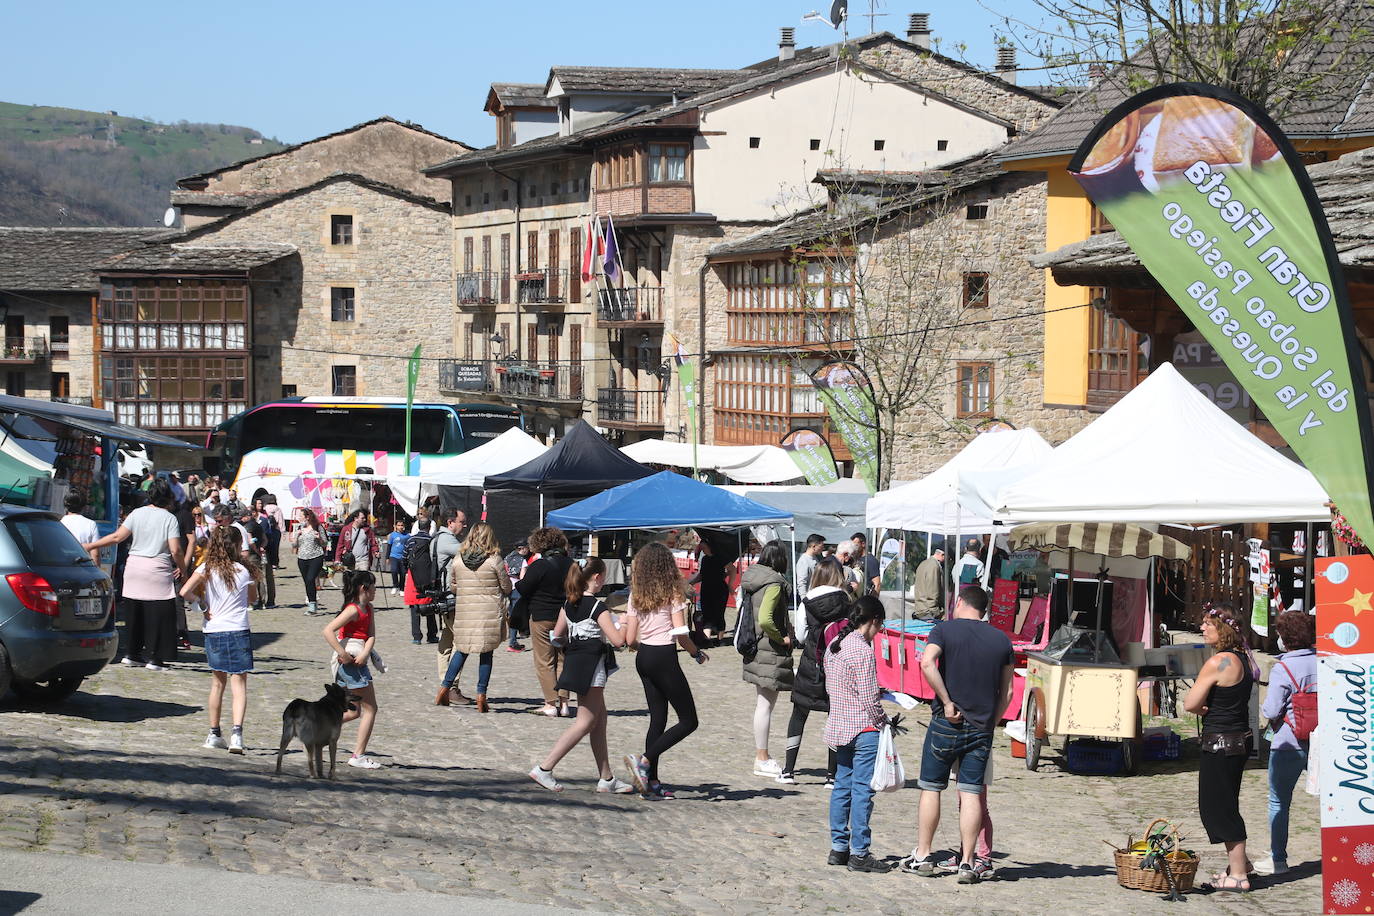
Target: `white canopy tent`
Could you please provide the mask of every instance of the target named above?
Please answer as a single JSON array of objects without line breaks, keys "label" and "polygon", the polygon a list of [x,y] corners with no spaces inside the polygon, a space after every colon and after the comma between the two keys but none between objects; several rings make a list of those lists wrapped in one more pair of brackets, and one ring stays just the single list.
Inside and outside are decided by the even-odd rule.
[{"label": "white canopy tent", "polygon": [[1021,473],[1004,475],[1000,481],[985,475],[960,475],[959,492],[967,513],[989,513],[1000,522],[1149,522],[1198,526],[1255,522],[1315,522],[1328,520],[1327,495],[1309,470],[1283,456],[1241,426],[1187,382],[1172,365],[1164,364],[1090,425]]},{"label": "white canopy tent", "polygon": [[[697,466],[702,469],[715,470],[740,483],[776,483],[801,479],[804,475],[784,450],[777,446],[767,445],[738,446],[698,445],[696,449]],[[620,448],[624,454],[638,462],[684,468],[693,468],[693,447],[690,443],[668,442],[662,439],[646,439]]]},{"label": "white canopy tent", "polygon": [[949,535],[993,532],[993,520],[989,514],[979,514],[960,507],[958,499],[958,479],[962,471],[1003,471],[1010,468],[1028,467],[1048,456],[1053,450],[1034,429],[1001,429],[984,432],[968,443],[960,452],[939,468],[919,480],[877,493],[866,502],[866,520],[868,527],[923,531]]},{"label": "white canopy tent", "polygon": [[387,479],[397,504],[409,515],[414,515],[419,504],[426,498],[437,494],[439,486],[483,487],[486,476],[503,473],[521,466],[546,452],[548,447],[517,428],[507,430],[482,446],[444,460],[437,469],[419,476],[394,476]]}]

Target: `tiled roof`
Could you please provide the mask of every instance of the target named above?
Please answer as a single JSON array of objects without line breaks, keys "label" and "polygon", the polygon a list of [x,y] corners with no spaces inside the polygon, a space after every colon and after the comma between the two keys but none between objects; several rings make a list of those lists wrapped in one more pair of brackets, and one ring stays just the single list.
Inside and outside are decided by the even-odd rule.
[{"label": "tiled roof", "polygon": [[309,145],[354,132],[377,124],[386,123],[396,124],[426,135],[471,149],[469,145],[460,141],[426,130],[421,126],[412,122],[402,121],[389,116],[382,116],[371,120],[274,151],[234,162],[221,168],[185,177],[178,180],[178,185],[184,187],[188,185],[201,184],[216,176],[254,162],[290,153]]},{"label": "tiled roof", "polygon": [[556,66],[551,69],[544,87],[546,94],[556,79],[563,92],[600,92],[643,93],[685,96],[711,90],[748,77],[750,72],[739,70],[612,67],[579,66]]},{"label": "tiled roof", "polygon": [[94,291],[99,287],[95,267],[116,255],[157,239],[173,237],[177,234],[164,229],[142,228],[54,228],[0,227],[0,291]]},{"label": "tiled roof", "polygon": [[[1037,129],[1007,145],[998,156],[1001,162],[1072,154],[1101,118],[1137,92],[1128,84],[1130,67],[1119,67],[1077,94],[1059,111]],[[1301,97],[1279,121],[1282,128],[1290,137],[1340,137],[1374,132],[1374,87],[1367,78],[1357,90],[1352,92],[1349,77],[1334,75],[1325,88],[1318,86],[1305,89]],[[1339,37],[1322,46],[1313,67],[1317,73],[1329,68],[1344,46]],[[1360,50],[1367,55],[1374,47],[1374,35],[1362,39],[1370,46]],[[1147,55],[1149,50],[1142,50],[1139,55]]]},{"label": "tiled roof", "polygon": [[251,246],[220,246],[187,244],[178,242],[151,245],[117,256],[100,266],[101,274],[126,272],[143,273],[231,273],[244,272],[273,262],[296,252],[296,246],[287,244],[266,244]]},{"label": "tiled roof", "polygon": [[[708,252],[709,257],[723,257],[779,251],[814,243],[840,231],[851,231],[857,226],[853,215],[837,216],[826,207],[817,207],[802,212],[758,233],[714,246]],[[870,219],[882,219],[942,197],[962,192],[1005,175],[990,155],[957,164],[946,170],[931,170],[920,173],[889,173],[905,177],[903,183],[914,186],[912,190],[898,194],[879,203],[873,208]],[[860,180],[859,184],[874,184],[867,180]]]},{"label": "tiled roof", "polygon": [[[1348,153],[1337,160],[1311,166],[1309,173],[1322,204],[1340,260],[1346,268],[1362,272],[1374,272],[1374,148]],[[1118,233],[1110,232],[1032,258],[1033,266],[1052,269],[1055,280],[1063,285],[1087,285],[1154,286],[1143,265]]]},{"label": "tiled roof", "polygon": [[556,108],[556,103],[545,95],[544,84],[510,83],[492,83],[490,87],[490,95],[494,96],[500,103],[506,106]]}]

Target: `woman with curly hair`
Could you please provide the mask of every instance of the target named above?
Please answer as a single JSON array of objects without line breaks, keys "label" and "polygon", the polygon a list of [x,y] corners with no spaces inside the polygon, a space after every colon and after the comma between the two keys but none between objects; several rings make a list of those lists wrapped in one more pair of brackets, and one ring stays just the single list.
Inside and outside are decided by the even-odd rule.
[{"label": "woman with curly hair", "polygon": [[1199,816],[1211,843],[1224,843],[1229,858],[1226,872],[1213,876],[1212,884],[1217,891],[1248,892],[1250,864],[1246,852],[1246,827],[1238,806],[1243,773],[1253,742],[1249,721],[1249,700],[1258,672],[1232,605],[1221,603],[1207,608],[1201,626],[1203,641],[1217,651],[1204,665],[1185,699],[1186,711],[1202,716],[1201,755],[1198,778]]},{"label": "woman with curly hair", "polygon": [[[683,580],[670,550],[661,543],[650,543],[635,555],[631,570],[631,591],[624,622],[626,643],[637,648],[636,669],[643,684],[650,718],[643,755],[627,755],[625,760],[636,789],[647,798],[661,799],[674,797],[659,781],[660,756],[695,731],[699,724],[691,689],[677,658],[678,645],[699,663],[707,662],[708,656],[692,641],[687,623],[687,603]],[[679,719],[672,728],[665,728],[670,705]]]}]

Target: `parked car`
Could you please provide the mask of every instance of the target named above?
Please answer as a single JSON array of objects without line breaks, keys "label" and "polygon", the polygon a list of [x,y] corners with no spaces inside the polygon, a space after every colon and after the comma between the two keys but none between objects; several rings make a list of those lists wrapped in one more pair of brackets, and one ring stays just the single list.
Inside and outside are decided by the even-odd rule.
[{"label": "parked car", "polygon": [[24,699],[56,702],[73,694],[85,678],[96,674],[110,662],[118,649],[113,610],[113,587],[109,576],[93,562],[70,532],[50,513],[0,504],[0,628],[0,697],[12,687]]}]

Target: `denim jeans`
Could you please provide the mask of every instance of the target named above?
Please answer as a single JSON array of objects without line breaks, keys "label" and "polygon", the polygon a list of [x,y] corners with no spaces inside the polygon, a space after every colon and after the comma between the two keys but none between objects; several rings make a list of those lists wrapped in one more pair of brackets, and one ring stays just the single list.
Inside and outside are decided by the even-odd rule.
[{"label": "denim jeans", "polygon": [[1301,748],[1270,749],[1268,765],[1268,790],[1270,837],[1270,848],[1274,863],[1286,863],[1289,828],[1289,813],[1293,793],[1298,780],[1307,765],[1308,751]]},{"label": "denim jeans", "polygon": [[924,791],[942,791],[947,788],[951,771],[957,767],[958,791],[976,795],[983,791],[992,735],[965,721],[958,724],[950,723],[943,715],[933,715],[927,731],[923,748],[918,785]]},{"label": "denim jeans", "polygon": [[[493,652],[480,653],[479,660],[477,694],[486,694],[490,679],[493,663]],[[453,685],[463,667],[468,655],[454,648],[442,686],[449,687]]]},{"label": "denim jeans", "polygon": [[875,768],[879,739],[879,731],[866,731],[859,734],[849,743],[837,748],[837,766],[834,786],[830,799],[830,815],[831,848],[858,856],[869,853],[871,838],[869,823],[873,807],[873,791],[870,784]]}]

